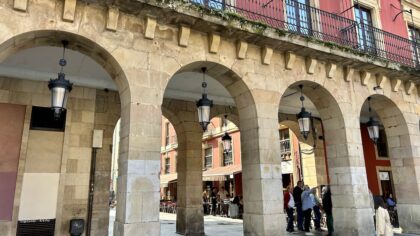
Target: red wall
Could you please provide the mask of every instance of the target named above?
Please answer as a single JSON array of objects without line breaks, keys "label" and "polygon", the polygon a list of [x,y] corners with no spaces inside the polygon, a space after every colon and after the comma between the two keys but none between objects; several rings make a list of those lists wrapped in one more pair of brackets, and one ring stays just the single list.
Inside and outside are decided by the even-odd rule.
[{"label": "red wall", "polygon": [[378,166],[384,166],[389,167],[390,165],[390,161],[388,160],[377,160],[376,156],[375,147],[372,141],[369,137],[367,129],[367,127],[363,125],[363,127],[361,124],[361,134],[363,146],[363,150],[365,161],[367,176],[368,182],[368,186],[371,191],[373,195],[380,195],[380,190],[379,188],[377,175],[376,168]]},{"label": "red wall", "polygon": [[12,220],[14,199],[16,181],[22,136],[25,112],[25,106],[8,104],[0,104],[0,220],[5,220],[9,221]]}]

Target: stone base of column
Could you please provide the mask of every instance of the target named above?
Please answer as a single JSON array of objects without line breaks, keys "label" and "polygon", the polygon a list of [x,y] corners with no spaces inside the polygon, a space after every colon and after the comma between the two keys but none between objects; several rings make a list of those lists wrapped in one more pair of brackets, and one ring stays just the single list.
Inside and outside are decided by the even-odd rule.
[{"label": "stone base of column", "polygon": [[160,223],[159,221],[153,222],[139,222],[126,224],[119,222],[115,221],[114,226],[114,236],[160,236]]},{"label": "stone base of column", "polygon": [[178,207],[177,210],[176,229],[176,233],[178,234],[190,236],[200,236],[205,235],[204,230],[204,219],[202,206],[201,208],[192,208]]},{"label": "stone base of column", "polygon": [[244,235],[260,236],[271,235],[286,235],[286,214],[269,214],[263,215],[247,213],[243,215],[243,219]]},{"label": "stone base of column", "polygon": [[373,213],[372,209],[368,208],[357,209],[353,208],[333,208],[334,229],[336,235],[345,236],[359,236],[374,235],[374,222]]},{"label": "stone base of column", "polygon": [[405,234],[406,233],[420,234],[420,204],[416,205],[417,204],[397,204],[397,209],[400,226]]}]

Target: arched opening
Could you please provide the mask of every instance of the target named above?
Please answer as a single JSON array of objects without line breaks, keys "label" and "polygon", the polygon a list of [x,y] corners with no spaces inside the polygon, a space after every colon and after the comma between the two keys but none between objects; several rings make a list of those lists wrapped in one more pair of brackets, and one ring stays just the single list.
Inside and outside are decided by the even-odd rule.
[{"label": "arched opening", "polygon": [[[128,95],[121,97],[125,103],[130,98],[128,84],[120,66],[107,50],[96,43],[80,35],[64,32],[43,30],[29,32],[15,36],[0,44],[0,81],[2,93],[1,106],[16,108],[22,110],[11,116],[16,124],[21,124],[22,132],[8,131],[17,134],[18,141],[8,147],[20,151],[14,156],[16,165],[10,165],[8,171],[14,173],[15,178],[9,179],[7,184],[1,182],[1,186],[13,186],[14,190],[9,203],[16,203],[7,220],[0,223],[8,227],[10,234],[15,234],[24,227],[28,228],[39,223],[51,223],[53,227],[46,227],[56,234],[67,234],[71,219],[84,219],[86,226],[84,231],[90,230],[91,234],[108,234],[108,226],[110,189],[112,137],[115,125],[121,114],[123,120],[127,118],[121,112],[120,94],[124,93]],[[62,39],[70,41],[66,55],[67,64],[63,71],[74,85],[68,99],[67,110],[62,129],[56,130],[51,128],[51,122],[44,122],[44,127],[34,126],[35,115],[39,113],[41,122],[46,120],[50,105],[51,96],[47,86],[49,79],[55,78],[60,70],[58,63],[63,51],[61,44]],[[31,232],[41,235],[49,232]]]},{"label": "arched opening", "polygon": [[[245,104],[243,100],[247,98],[246,102],[252,102],[252,98],[243,81],[231,70],[219,64],[208,62],[196,62],[183,67],[171,78],[165,91],[163,105],[163,115],[170,120],[176,131],[177,137],[177,197],[176,228],[172,226],[171,233],[175,231],[182,234],[198,234],[203,233],[210,234],[215,230],[215,226],[208,222],[215,215],[222,224],[232,224],[242,231],[242,221],[238,219],[243,208],[239,207],[239,199],[242,205],[244,202],[239,198],[243,195],[242,184],[241,149],[240,140],[242,136],[237,125],[241,121],[241,110],[248,109],[247,113],[253,109],[252,104]],[[207,85],[206,90],[209,99],[213,100],[213,106],[210,113],[210,122],[204,133],[198,121],[197,108],[195,102],[201,98],[203,77],[202,67],[206,67],[205,78]],[[226,133],[231,135],[233,148],[225,153],[221,138]],[[238,200],[233,207],[229,208],[236,195]],[[164,130],[166,124],[162,122],[162,127]],[[165,232],[164,227],[161,234]],[[212,195],[214,201],[212,205]]]},{"label": "arched opening", "polygon": [[[378,202],[380,198],[386,203],[392,224],[396,231],[415,232],[418,228],[418,224],[412,222],[414,209],[418,206],[419,198],[419,189],[416,180],[411,177],[416,175],[414,164],[407,164],[412,163],[413,153],[410,132],[408,126],[407,119],[403,114],[399,107],[391,100],[383,95],[375,94],[366,99],[362,107],[360,114],[360,127],[366,170],[368,186],[371,194],[372,207],[378,208]],[[370,118],[377,122],[378,132],[376,144],[370,137],[368,130],[368,126],[372,126],[368,122]]]}]

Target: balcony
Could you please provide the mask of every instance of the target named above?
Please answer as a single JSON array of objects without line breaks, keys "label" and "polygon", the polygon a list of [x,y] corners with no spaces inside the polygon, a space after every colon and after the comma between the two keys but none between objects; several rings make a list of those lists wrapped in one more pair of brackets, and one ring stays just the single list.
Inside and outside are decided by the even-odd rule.
[{"label": "balcony", "polygon": [[268,27],[276,29],[278,33],[291,33],[303,36],[313,41],[329,46],[333,46],[355,54],[372,58],[395,62],[414,69],[420,69],[420,54],[420,45],[416,42],[365,24],[331,13],[300,3],[294,0],[189,0],[200,9],[223,18],[236,19],[240,22],[248,21],[253,22],[255,27],[263,31]]},{"label": "balcony", "polygon": [[280,140],[280,154],[283,160],[290,160],[291,153],[291,149],[290,144],[291,144],[290,139],[283,139],[285,140]]}]

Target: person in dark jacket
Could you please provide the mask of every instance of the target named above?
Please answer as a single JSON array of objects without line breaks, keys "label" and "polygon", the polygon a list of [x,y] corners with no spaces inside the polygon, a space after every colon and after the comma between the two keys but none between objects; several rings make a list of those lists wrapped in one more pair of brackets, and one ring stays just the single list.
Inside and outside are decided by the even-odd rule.
[{"label": "person in dark jacket", "polygon": [[330,186],[325,186],[323,189],[323,193],[322,202],[324,211],[326,215],[327,224],[328,232],[328,236],[330,236],[332,235],[334,231],[333,222],[332,208],[333,208],[331,196]]},{"label": "person in dark jacket", "polygon": [[298,181],[293,191],[293,196],[295,203],[297,214],[297,229],[303,231],[303,217],[302,204],[301,195],[303,191],[302,186],[303,188],[303,183],[302,181]]}]

